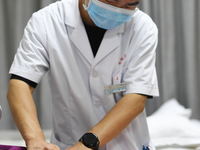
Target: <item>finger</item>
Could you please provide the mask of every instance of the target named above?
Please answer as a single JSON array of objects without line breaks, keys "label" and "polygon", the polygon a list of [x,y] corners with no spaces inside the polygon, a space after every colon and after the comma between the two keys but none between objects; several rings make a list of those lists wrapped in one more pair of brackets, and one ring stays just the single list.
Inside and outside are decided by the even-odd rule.
[{"label": "finger", "polygon": [[54,150],[60,150],[60,149],[57,145],[53,145]]}]

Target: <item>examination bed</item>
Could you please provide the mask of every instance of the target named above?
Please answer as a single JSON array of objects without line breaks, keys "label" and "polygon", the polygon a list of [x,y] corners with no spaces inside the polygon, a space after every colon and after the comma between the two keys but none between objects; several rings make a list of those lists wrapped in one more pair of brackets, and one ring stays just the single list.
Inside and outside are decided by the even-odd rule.
[{"label": "examination bed", "polygon": [[[150,116],[147,119],[150,134],[153,142],[156,147],[157,150],[200,150],[200,122],[199,120],[191,119],[192,110],[191,109],[187,109],[181,105],[180,105],[176,99],[171,99],[166,102],[155,112]],[[15,130],[16,131],[0,131],[0,145],[4,145],[25,146],[25,144],[19,132]],[[45,129],[44,133],[47,140],[48,141],[49,141],[51,133],[51,132],[47,130],[47,132]],[[12,150],[24,150],[23,148],[21,149],[9,149]],[[0,150],[4,150],[2,149],[0,148]]]}]

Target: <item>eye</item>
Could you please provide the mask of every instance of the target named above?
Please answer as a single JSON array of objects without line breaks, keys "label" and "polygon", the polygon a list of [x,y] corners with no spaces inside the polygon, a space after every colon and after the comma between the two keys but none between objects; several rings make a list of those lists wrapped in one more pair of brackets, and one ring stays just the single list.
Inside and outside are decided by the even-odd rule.
[{"label": "eye", "polygon": [[[135,2],[133,3],[129,3],[120,7],[121,8],[132,10],[134,10],[139,3],[140,2]],[[105,0],[107,4],[112,5],[118,7],[119,7],[119,3],[118,0]]]}]

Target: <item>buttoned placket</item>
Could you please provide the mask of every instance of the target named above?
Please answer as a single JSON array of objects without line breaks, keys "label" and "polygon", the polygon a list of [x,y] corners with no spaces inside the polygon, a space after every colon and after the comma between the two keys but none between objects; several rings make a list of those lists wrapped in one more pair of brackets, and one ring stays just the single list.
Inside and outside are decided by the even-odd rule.
[{"label": "buttoned placket", "polygon": [[[95,84],[96,82],[95,81],[99,80],[99,75],[98,71],[94,68],[93,68],[90,74],[89,85],[90,83],[91,94],[93,105],[97,116],[99,121],[106,115],[106,113],[102,105],[102,103],[100,99],[99,100],[98,95],[96,90],[97,90],[99,89],[94,87],[96,87]],[[98,90],[102,90],[104,89],[100,89]]]}]

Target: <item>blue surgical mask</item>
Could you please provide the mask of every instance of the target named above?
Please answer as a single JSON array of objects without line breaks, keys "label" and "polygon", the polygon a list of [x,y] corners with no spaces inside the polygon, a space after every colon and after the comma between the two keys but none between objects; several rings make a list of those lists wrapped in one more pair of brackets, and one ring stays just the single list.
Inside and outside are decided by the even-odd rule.
[{"label": "blue surgical mask", "polygon": [[111,29],[119,26],[125,23],[125,22],[130,20],[133,15],[137,10],[137,8],[134,10],[130,10],[117,7],[101,2],[97,0],[90,0],[90,1],[88,5],[89,6],[83,5],[86,11],[87,10],[90,17],[95,24],[97,26],[104,29]]}]

